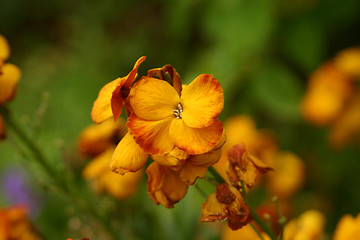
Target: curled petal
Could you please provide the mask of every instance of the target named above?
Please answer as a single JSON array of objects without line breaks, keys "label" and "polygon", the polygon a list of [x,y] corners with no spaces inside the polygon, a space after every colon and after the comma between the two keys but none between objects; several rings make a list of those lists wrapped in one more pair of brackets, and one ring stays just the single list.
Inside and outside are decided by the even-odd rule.
[{"label": "curled petal", "polygon": [[149,177],[147,183],[148,192],[151,199],[157,204],[161,204],[168,208],[172,208],[174,204],[181,200],[185,196],[187,192],[188,186],[182,181],[177,171],[173,171],[167,167],[161,165],[156,162],[152,162],[149,166],[146,171]]},{"label": "curled petal", "polygon": [[162,165],[168,166],[171,167],[177,167],[182,165],[189,156],[187,153],[181,150],[176,147],[174,147],[173,150],[166,154],[162,155],[151,155],[151,158],[155,161]]},{"label": "curled petal", "polygon": [[148,154],[144,152],[141,148],[135,141],[131,134],[127,133],[117,146],[113,154],[111,163],[111,167],[112,171],[122,175],[128,172],[135,172],[141,169],[145,164],[148,158]]},{"label": "curled petal", "polygon": [[[120,83],[124,81],[124,78],[117,78],[117,79],[105,85],[100,91],[97,98],[94,103],[93,106],[91,113],[92,120],[96,123],[100,123],[112,117],[113,116],[111,104],[111,101],[113,94],[114,91]],[[120,99],[118,99],[117,105],[121,106],[120,109],[122,109],[123,101],[121,97]]]},{"label": "curled petal", "polygon": [[8,43],[6,39],[1,34],[0,36],[0,63],[2,59],[3,60],[9,59],[8,58],[10,54],[10,48]]},{"label": "curled petal", "polygon": [[128,119],[127,125],[130,131],[134,136],[135,140],[145,152],[155,155],[158,154],[162,154],[169,153],[174,147],[174,145],[170,139],[169,134],[170,123],[175,119],[172,116],[158,121],[147,121],[140,118],[133,112]]},{"label": "curled petal", "polygon": [[186,160],[186,164],[185,164],[181,167],[180,174],[180,179],[188,185],[193,185],[197,179],[198,178],[204,178],[207,171],[207,167],[200,166],[194,165],[191,162],[187,161]]},{"label": "curled petal", "polygon": [[4,139],[6,135],[5,134],[5,126],[4,121],[1,115],[0,116],[0,139]]},{"label": "curled petal", "polygon": [[2,66],[2,68],[0,65],[0,104],[4,103],[4,102],[12,100],[16,94],[16,93],[18,82],[21,76],[21,72],[19,68],[13,64],[7,63]]},{"label": "curled petal", "polygon": [[170,129],[170,135],[171,139],[175,144],[179,148],[190,154],[201,154],[210,151],[219,141],[221,137],[223,131],[222,122],[216,119],[210,126],[202,128],[192,128],[186,125],[182,119],[174,119],[171,124]]},{"label": "curled petal", "polygon": [[218,202],[217,198],[216,197],[216,193],[211,193],[204,204],[202,206],[202,213],[201,222],[211,222],[224,220],[227,218],[228,212],[225,204]]},{"label": "curled petal", "polygon": [[224,100],[223,91],[220,84],[212,75],[203,74],[199,76],[185,88],[183,89],[181,97],[183,108],[182,118],[187,125],[194,128],[202,128],[208,126],[212,124],[214,118],[218,117],[221,112],[223,108]]},{"label": "curled petal", "polygon": [[180,98],[178,94],[174,88],[168,83],[164,81],[154,78],[144,77],[135,83],[130,93],[129,97],[131,105],[136,115],[141,119],[154,121],[163,119],[174,115],[173,110],[176,110],[178,105],[180,102]]},{"label": "curled petal", "polygon": [[149,70],[148,71],[148,77],[158,78],[162,80],[168,81],[175,89],[178,93],[180,96],[182,89],[182,85],[180,77],[176,70],[170,65],[166,65],[161,68],[157,68]]}]

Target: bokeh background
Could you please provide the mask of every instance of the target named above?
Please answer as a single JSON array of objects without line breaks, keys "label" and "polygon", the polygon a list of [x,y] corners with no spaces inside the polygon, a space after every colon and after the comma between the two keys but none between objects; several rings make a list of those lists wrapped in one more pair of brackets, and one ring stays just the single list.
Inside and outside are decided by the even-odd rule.
[{"label": "bokeh background", "polygon": [[[29,132],[41,147],[55,168],[64,171],[81,166],[83,162],[73,163],[79,159],[76,149],[77,140],[81,131],[92,122],[90,116],[92,104],[102,86],[117,77],[126,75],[140,56],[148,56],[138,71],[143,76],[147,69],[170,64],[174,66],[184,81],[188,83],[201,73],[212,73],[219,81],[224,89],[225,107],[220,117],[222,121],[235,114],[248,114],[254,118],[258,127],[268,129],[276,133],[279,148],[290,150],[299,155],[307,166],[305,187],[293,197],[297,214],[314,207],[326,214],[326,231],[331,234],[339,218],[346,213],[357,214],[360,209],[360,192],[357,187],[360,182],[360,144],[350,144],[340,150],[332,149],[328,142],[329,128],[313,126],[301,117],[299,105],[306,90],[309,77],[320,65],[332,58],[340,51],[360,44],[360,2],[356,0],[255,0],[193,0],[171,1],[159,0],[53,1],[3,0],[0,4],[0,33],[8,39],[12,52],[8,62],[18,65],[22,72],[16,99],[9,104],[16,118]],[[1,207],[21,200],[30,203],[32,220],[46,239],[81,238],[83,233],[77,232],[80,226],[85,224],[90,232],[97,227],[81,218],[82,212],[71,205],[68,201],[51,190],[41,187],[45,177],[36,164],[24,159],[14,146],[17,142],[11,139],[0,142]],[[100,203],[99,207],[116,216],[122,224],[119,232],[130,239],[220,239],[216,231],[200,223],[201,205],[204,199],[196,190],[191,189],[188,195],[171,210],[153,204],[147,195],[144,178],[138,193],[129,199],[121,201],[106,197],[99,197],[84,190],[83,198]],[[71,180],[82,189],[90,189],[78,173],[74,173]],[[14,188],[24,188],[15,194]]]}]

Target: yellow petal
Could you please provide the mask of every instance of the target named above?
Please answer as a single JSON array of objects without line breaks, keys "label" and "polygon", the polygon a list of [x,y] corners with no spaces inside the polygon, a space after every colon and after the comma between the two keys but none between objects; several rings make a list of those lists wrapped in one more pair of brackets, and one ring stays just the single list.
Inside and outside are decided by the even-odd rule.
[{"label": "yellow petal", "polygon": [[210,151],[219,141],[221,137],[223,130],[222,124],[219,120],[215,119],[213,123],[210,126],[202,128],[192,128],[186,125],[182,119],[174,119],[171,124],[170,129],[170,135],[171,139],[175,144],[179,148],[183,150],[189,154],[201,154]]},{"label": "yellow petal", "polygon": [[[97,98],[94,103],[93,106],[91,113],[92,120],[96,123],[100,123],[112,117],[113,115],[111,105],[111,101],[113,94],[114,90],[116,89],[119,84],[123,83],[125,79],[123,78],[118,78],[111,82],[110,82],[103,87],[100,91]],[[123,102],[121,98],[117,104],[121,106],[121,110],[122,108]]]},{"label": "yellow petal", "polygon": [[97,178],[101,176],[103,174],[107,172],[111,172],[109,165],[115,148],[110,146],[107,150],[95,158],[88,164],[87,164],[82,173],[84,178],[88,180]]},{"label": "yellow petal", "polygon": [[177,109],[180,102],[180,98],[178,94],[174,88],[170,84],[165,81],[153,78],[144,77],[135,83],[130,93],[129,97],[131,105],[136,115],[140,118],[153,121],[156,120],[160,120],[171,116],[174,117],[173,110]]},{"label": "yellow petal", "polygon": [[183,182],[182,182],[178,172],[177,171],[173,171],[167,167],[161,165],[156,162],[152,162],[149,166],[146,171],[149,177],[147,183],[148,192],[151,199],[157,204],[161,204],[168,208],[172,208],[174,204],[181,200],[185,196],[187,192],[188,186]]},{"label": "yellow petal", "polygon": [[21,76],[21,74],[20,69],[16,66],[12,64],[8,63],[9,64],[4,64],[0,69],[0,104],[4,103],[4,102],[12,100],[16,93],[18,82]]},{"label": "yellow petal", "polygon": [[194,165],[189,161],[186,161],[186,165],[185,163],[181,168],[180,173],[180,179],[188,185],[193,185],[195,182],[197,178],[204,178],[207,171],[207,167],[200,166]]},{"label": "yellow petal", "polygon": [[182,165],[189,156],[187,153],[181,150],[176,147],[174,147],[173,150],[166,154],[162,155],[151,155],[151,158],[155,161],[162,165],[168,166],[171,167],[177,167]]},{"label": "yellow petal", "polygon": [[135,140],[145,152],[155,155],[158,154],[162,154],[169,153],[173,149],[174,145],[169,136],[169,130],[171,123],[175,118],[172,116],[166,118],[162,120],[156,121],[147,121],[140,118],[133,112],[128,119],[127,125],[132,135],[134,135]]},{"label": "yellow petal", "polygon": [[196,128],[200,128],[208,126],[212,123],[213,119],[217,117],[221,112],[223,108],[224,100],[223,91],[220,84],[212,75],[203,74],[199,76],[185,88],[183,89],[181,97],[183,108],[183,112],[181,116],[186,124],[191,127]]},{"label": "yellow petal", "polygon": [[4,139],[5,137],[5,126],[4,121],[1,115],[0,116],[0,139]]},{"label": "yellow petal", "polygon": [[127,172],[135,172],[141,169],[145,164],[148,158],[148,154],[145,153],[135,141],[133,137],[128,132],[117,146],[113,154],[111,164],[111,168],[113,172],[120,174],[124,174]]},{"label": "yellow petal", "polygon": [[3,60],[9,59],[8,58],[10,54],[10,48],[8,43],[6,39],[1,34],[0,36],[0,63],[2,59]]}]

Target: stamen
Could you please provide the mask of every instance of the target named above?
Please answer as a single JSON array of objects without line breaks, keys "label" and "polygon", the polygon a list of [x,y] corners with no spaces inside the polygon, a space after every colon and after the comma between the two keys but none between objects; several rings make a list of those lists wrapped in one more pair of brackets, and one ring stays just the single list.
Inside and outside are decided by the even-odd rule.
[{"label": "stamen", "polygon": [[178,103],[177,108],[178,109],[173,110],[173,113],[176,118],[181,119],[181,114],[183,111],[183,109],[181,103]]}]

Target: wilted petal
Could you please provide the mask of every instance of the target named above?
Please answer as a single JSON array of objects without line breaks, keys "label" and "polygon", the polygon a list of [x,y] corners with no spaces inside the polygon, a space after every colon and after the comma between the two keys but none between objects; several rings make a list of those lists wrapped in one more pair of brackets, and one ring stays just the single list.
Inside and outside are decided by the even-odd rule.
[{"label": "wilted petal", "polygon": [[141,169],[145,164],[148,158],[148,154],[144,152],[141,148],[135,141],[133,137],[130,133],[127,133],[117,146],[113,154],[111,164],[111,168],[113,172],[120,174],[124,174],[127,172],[135,172]]},{"label": "wilted petal", "polygon": [[127,125],[130,131],[134,136],[136,141],[141,147],[144,151],[150,154],[162,154],[169,153],[173,149],[174,145],[169,136],[169,132],[170,124],[175,119],[171,116],[162,120],[156,121],[147,121],[140,118],[133,112],[128,119]]},{"label": "wilted petal", "polygon": [[207,171],[207,167],[200,166],[194,165],[189,161],[186,161],[186,164],[183,165],[180,170],[180,179],[188,185],[193,185],[195,182],[197,178],[204,178]]},{"label": "wilted petal", "polygon": [[179,148],[185,151],[190,154],[201,154],[210,151],[219,141],[221,137],[223,130],[222,124],[220,120],[215,119],[211,125],[207,127],[201,128],[192,128],[186,125],[182,119],[174,119],[171,124],[170,129],[170,135],[171,139],[175,144]]},{"label": "wilted petal", "polygon": [[3,60],[9,59],[8,58],[10,54],[10,48],[8,43],[6,39],[1,34],[0,37],[0,63]]},{"label": "wilted petal", "polygon": [[223,108],[224,100],[223,91],[220,84],[212,75],[203,74],[200,75],[187,86],[182,91],[181,97],[183,108],[182,118],[187,125],[194,128],[201,128],[209,126],[213,121],[221,112]]},{"label": "wilted petal", "polygon": [[228,212],[225,204],[221,203],[219,203],[216,197],[216,193],[211,193],[204,204],[202,206],[202,213],[201,222],[211,222],[224,220],[227,218]]},{"label": "wilted petal", "polygon": [[129,97],[131,105],[136,115],[141,119],[154,121],[159,120],[170,117],[170,116],[174,117],[173,110],[176,110],[178,105],[180,102],[180,98],[178,94],[174,88],[170,84],[165,81],[153,78],[144,77],[135,83],[130,93]]},{"label": "wilted petal", "polygon": [[13,64],[7,63],[2,66],[2,68],[0,65],[0,105],[7,101],[8,101],[12,100],[16,93],[18,82],[21,76],[21,72],[19,68]]},{"label": "wilted petal", "polygon": [[151,155],[151,158],[155,161],[162,165],[173,167],[181,166],[189,156],[187,153],[181,150],[176,147],[174,147],[173,150],[166,154],[160,155]]},{"label": "wilted petal", "polygon": [[188,186],[181,180],[178,171],[173,171],[167,167],[154,162],[149,165],[146,171],[149,177],[147,183],[148,192],[151,199],[157,204],[161,204],[168,208],[172,208],[174,204],[181,200],[185,196],[187,192]]}]

